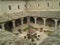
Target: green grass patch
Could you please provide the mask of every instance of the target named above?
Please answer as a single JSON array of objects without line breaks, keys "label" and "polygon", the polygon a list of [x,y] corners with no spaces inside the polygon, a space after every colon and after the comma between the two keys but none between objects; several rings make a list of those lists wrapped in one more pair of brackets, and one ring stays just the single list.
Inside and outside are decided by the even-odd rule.
[{"label": "green grass patch", "polygon": [[32,26],[30,27],[33,29],[37,30],[39,29]]},{"label": "green grass patch", "polygon": [[29,27],[27,27],[22,30],[26,31],[30,29],[28,28],[31,28],[37,30],[39,29],[32,26]]},{"label": "green grass patch", "polygon": [[25,28],[23,30],[25,31],[29,30],[29,27]]}]

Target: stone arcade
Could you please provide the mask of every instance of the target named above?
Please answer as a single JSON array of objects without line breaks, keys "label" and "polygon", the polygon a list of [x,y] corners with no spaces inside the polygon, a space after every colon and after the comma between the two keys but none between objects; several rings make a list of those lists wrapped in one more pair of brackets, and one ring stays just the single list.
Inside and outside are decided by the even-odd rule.
[{"label": "stone arcade", "polygon": [[[26,25],[28,25],[28,22],[30,22],[30,24],[37,24],[47,26],[49,26],[55,29],[56,29],[60,28],[60,7],[59,9],[60,5],[60,1],[58,0],[32,0],[34,1],[31,0],[27,1],[29,0],[25,1],[26,0],[20,1],[22,0],[14,1],[16,0],[10,1],[12,0],[9,1],[5,0],[1,0],[0,3],[0,28],[6,30],[13,31],[13,29],[14,29],[21,26],[25,24]],[[17,28],[17,30],[18,30],[18,29]]]},{"label": "stone arcade", "polygon": [[[16,19],[8,21],[1,23],[0,28],[5,29],[3,30],[8,30],[12,31],[13,28],[18,27],[25,24],[28,25],[28,21],[33,24],[37,24],[41,25],[48,26],[50,25],[51,27],[58,28],[60,24],[60,20],[57,18],[58,19],[51,17],[52,18],[48,17],[50,18],[46,17],[40,17],[33,14],[35,16],[29,16],[23,17]],[[28,18],[29,17],[31,18]]]}]

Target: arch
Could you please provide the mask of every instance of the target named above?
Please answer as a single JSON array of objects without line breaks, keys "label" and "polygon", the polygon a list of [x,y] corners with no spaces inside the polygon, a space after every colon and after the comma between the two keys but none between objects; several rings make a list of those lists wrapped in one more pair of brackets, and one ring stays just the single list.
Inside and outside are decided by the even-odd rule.
[{"label": "arch", "polygon": [[46,26],[54,27],[55,26],[55,22],[52,18],[48,18],[47,20],[46,18]]},{"label": "arch", "polygon": [[35,23],[35,21],[33,17],[30,17],[30,23]]},{"label": "arch", "polygon": [[21,19],[16,19],[15,24],[16,27],[20,25],[21,25]]},{"label": "arch", "polygon": [[44,23],[43,24],[43,19],[41,17],[37,17],[37,24],[39,24],[43,25]]},{"label": "arch", "polygon": [[58,20],[57,25],[59,28],[60,26],[60,20]]},{"label": "arch", "polygon": [[23,22],[23,24],[27,24],[27,17],[24,17]]},{"label": "arch", "polygon": [[9,22],[6,22],[4,26],[5,28],[5,30],[10,31],[10,32],[14,30],[12,30],[13,26],[13,22],[11,21],[7,21]]}]

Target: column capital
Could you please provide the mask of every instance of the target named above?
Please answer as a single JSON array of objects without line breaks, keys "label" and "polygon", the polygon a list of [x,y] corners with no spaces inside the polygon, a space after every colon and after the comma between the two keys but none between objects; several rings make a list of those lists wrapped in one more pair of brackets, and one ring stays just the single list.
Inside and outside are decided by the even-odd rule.
[{"label": "column capital", "polygon": [[23,20],[23,18],[20,19]]},{"label": "column capital", "polygon": [[14,22],[15,22],[15,20],[11,21]]},{"label": "column capital", "polygon": [[34,19],[37,19],[37,17],[34,17]]},{"label": "column capital", "polygon": [[52,19],[56,21],[55,22],[59,20],[57,19]]},{"label": "column capital", "polygon": [[43,18],[41,19],[46,20],[48,18]]}]

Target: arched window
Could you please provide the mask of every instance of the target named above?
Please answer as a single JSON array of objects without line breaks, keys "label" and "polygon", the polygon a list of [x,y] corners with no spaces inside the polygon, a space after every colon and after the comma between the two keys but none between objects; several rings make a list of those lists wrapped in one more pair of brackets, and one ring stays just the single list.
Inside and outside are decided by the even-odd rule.
[{"label": "arched window", "polygon": [[20,9],[20,6],[18,4],[18,9]]},{"label": "arched window", "polygon": [[48,8],[49,6],[49,1],[47,4]]},{"label": "arched window", "polygon": [[25,8],[27,6],[25,3]]},{"label": "arched window", "polygon": [[59,5],[60,7],[60,3],[59,1]]},{"label": "arched window", "polygon": [[11,5],[8,6],[9,10],[11,10]]},{"label": "arched window", "polygon": [[30,6],[31,8],[31,3]]},{"label": "arched window", "polygon": [[39,3],[38,6],[39,8]]}]

